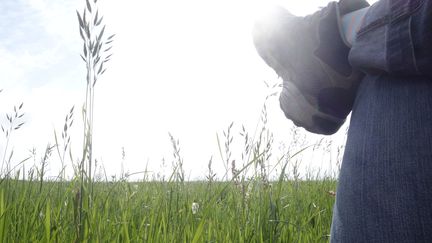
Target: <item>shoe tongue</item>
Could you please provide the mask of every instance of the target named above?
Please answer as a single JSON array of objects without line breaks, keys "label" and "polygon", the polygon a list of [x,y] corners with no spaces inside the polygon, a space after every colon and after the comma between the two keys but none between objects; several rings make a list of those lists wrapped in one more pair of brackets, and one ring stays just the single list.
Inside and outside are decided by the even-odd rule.
[{"label": "shoe tongue", "polygon": [[366,14],[366,13],[369,8],[368,7],[352,12],[351,12],[343,16],[342,15],[341,22],[342,26],[343,36],[347,42],[351,45],[352,45],[356,37],[356,35],[361,26],[363,19]]},{"label": "shoe tongue", "polygon": [[338,3],[340,14],[343,15],[344,15],[350,12],[367,7],[371,6],[370,5],[367,1],[363,0],[342,0]]}]

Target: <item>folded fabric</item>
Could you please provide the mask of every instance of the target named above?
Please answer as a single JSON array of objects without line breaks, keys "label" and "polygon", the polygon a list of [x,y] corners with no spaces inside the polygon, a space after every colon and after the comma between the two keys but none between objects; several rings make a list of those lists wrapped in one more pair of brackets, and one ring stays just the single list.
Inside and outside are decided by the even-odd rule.
[{"label": "folded fabric", "polygon": [[358,85],[363,76],[361,72],[353,69],[348,61],[349,45],[340,33],[341,21],[341,15],[369,6],[365,0],[343,0],[338,3],[332,2],[326,7],[309,16],[303,17],[297,17],[280,7],[276,7],[256,22],[253,32],[254,44],[259,54],[264,60],[283,80],[283,89],[280,96],[280,105],[287,118],[293,121],[295,125],[300,126],[311,132],[321,134],[331,134],[336,132],[345,121],[352,107]]},{"label": "folded fabric", "polygon": [[426,76],[432,79],[432,31],[431,29],[432,17],[431,11],[432,7],[432,1],[424,0],[380,0],[370,7],[365,16],[359,31],[357,34],[356,41],[350,52],[349,59],[351,64],[364,72],[377,74],[390,75],[401,77],[416,76]]}]

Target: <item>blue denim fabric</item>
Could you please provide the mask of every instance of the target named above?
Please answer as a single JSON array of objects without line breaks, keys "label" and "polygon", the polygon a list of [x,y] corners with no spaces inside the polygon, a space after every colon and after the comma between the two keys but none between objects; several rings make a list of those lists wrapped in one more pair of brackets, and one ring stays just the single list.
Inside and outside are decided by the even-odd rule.
[{"label": "blue denim fabric", "polygon": [[349,59],[352,66],[359,68],[368,73],[384,73],[402,76],[421,75],[432,77],[432,1],[422,0],[381,0],[370,7],[364,19],[364,23],[357,35],[356,43],[352,48],[349,55]]},{"label": "blue denim fabric", "polygon": [[432,242],[432,21],[432,1],[424,0],[381,0],[370,7],[358,36],[349,54],[349,60],[353,67],[364,71],[366,75],[360,84],[353,107],[347,142],[339,179],[331,229],[331,242]]},{"label": "blue denim fabric", "polygon": [[368,75],[361,84],[353,109],[346,148],[339,178],[336,201],[334,208],[330,242],[432,242],[432,83],[430,79],[421,77],[402,78],[388,75]]}]

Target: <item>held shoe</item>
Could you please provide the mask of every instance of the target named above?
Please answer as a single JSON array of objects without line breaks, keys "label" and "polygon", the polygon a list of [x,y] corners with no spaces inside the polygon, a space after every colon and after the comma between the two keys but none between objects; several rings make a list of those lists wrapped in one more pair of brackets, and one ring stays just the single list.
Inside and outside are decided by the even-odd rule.
[{"label": "held shoe", "polygon": [[365,0],[343,0],[338,3],[332,2],[326,7],[309,16],[303,17],[297,17],[280,7],[275,7],[262,18],[256,21],[253,31],[253,38],[255,46],[259,54],[264,60],[283,80],[283,89],[280,96],[280,105],[287,118],[293,121],[295,125],[300,126],[313,133],[324,134],[334,134],[344,122],[352,107],[358,85],[363,76],[359,71],[353,70],[348,61],[349,45],[340,34],[341,15],[369,6]]}]

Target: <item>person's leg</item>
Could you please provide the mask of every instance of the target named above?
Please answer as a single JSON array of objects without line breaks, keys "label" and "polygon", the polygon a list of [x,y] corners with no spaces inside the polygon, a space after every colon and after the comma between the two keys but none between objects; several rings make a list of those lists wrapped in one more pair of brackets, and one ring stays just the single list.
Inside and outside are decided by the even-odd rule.
[{"label": "person's leg", "polygon": [[332,223],[331,242],[432,242],[432,80],[426,78],[416,77],[397,78],[393,76],[381,75],[379,76],[367,76],[360,85],[356,101],[354,105],[345,152],[339,179]]},{"label": "person's leg", "polygon": [[389,0],[382,0],[369,9],[349,55],[351,64],[356,68],[363,70],[367,75],[360,84],[353,108],[347,142],[338,184],[331,231],[331,242],[432,242],[432,77],[432,47],[426,42],[432,40],[430,31],[423,33],[419,30],[430,30],[432,22],[428,21],[432,13],[432,1],[410,0],[403,1]]}]

